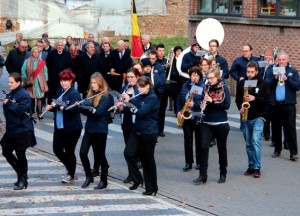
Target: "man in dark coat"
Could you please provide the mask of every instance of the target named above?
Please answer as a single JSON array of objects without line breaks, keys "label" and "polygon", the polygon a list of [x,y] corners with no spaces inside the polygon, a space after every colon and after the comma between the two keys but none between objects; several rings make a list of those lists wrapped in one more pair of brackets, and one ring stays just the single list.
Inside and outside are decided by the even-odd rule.
[{"label": "man in dark coat", "polygon": [[132,60],[130,56],[130,51],[127,49],[125,49],[124,41],[120,40],[117,44],[117,49],[114,50],[111,54],[111,67],[112,67],[110,71],[110,86],[112,90],[120,91],[122,87],[123,80],[123,76],[131,66],[132,62]]},{"label": "man in dark coat", "polygon": [[21,74],[21,69],[24,62],[27,48],[27,44],[26,43],[24,40],[18,40],[18,46],[17,48],[10,51],[7,57],[5,64],[8,73],[16,72],[20,74]]},{"label": "man in dark coat", "polygon": [[48,69],[48,77],[49,75],[48,84],[49,88],[48,97],[48,104],[51,104],[52,100],[52,96],[56,94],[56,91],[60,88],[59,73],[65,69],[69,68],[72,70],[73,68],[71,64],[71,60],[70,53],[66,51],[64,51],[64,42],[60,40],[56,42],[56,49],[50,51],[47,57],[46,61],[46,65]]}]

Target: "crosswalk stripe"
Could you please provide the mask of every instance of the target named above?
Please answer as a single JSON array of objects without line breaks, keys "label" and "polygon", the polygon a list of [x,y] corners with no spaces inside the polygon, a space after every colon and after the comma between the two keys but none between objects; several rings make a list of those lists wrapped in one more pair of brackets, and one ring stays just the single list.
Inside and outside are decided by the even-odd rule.
[{"label": "crosswalk stripe", "polygon": [[155,203],[157,204],[142,204],[120,205],[105,205],[99,206],[101,205],[74,206],[54,207],[32,208],[28,208],[6,209],[2,209],[0,213],[4,215],[18,215],[23,214],[21,215],[30,214],[48,214],[61,213],[65,214],[69,213],[88,212],[104,212],[108,213],[110,211],[133,211],[158,210],[165,210],[169,209],[169,207],[165,205],[160,203]]},{"label": "crosswalk stripe", "polygon": [[[97,193],[99,194],[87,194],[73,195],[69,194],[68,196],[63,195],[47,196],[23,196],[22,199],[18,200],[18,203],[34,202],[35,204],[40,203],[50,202],[67,201],[73,201],[94,200],[121,199],[147,199],[147,197],[134,193],[128,193],[108,194],[101,194]],[[3,198],[0,198],[0,203],[15,202],[17,198],[13,197],[7,197]]]}]

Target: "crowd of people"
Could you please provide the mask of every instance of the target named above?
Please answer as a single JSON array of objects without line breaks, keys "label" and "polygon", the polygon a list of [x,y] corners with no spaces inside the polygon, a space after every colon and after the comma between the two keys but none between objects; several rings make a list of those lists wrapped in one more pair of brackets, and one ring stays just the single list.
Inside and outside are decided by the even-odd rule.
[{"label": "crowd of people", "polygon": [[[236,82],[236,104],[241,116],[241,130],[245,139],[248,162],[244,175],[259,178],[261,174],[261,142],[263,135],[266,141],[272,139],[274,149],[273,158],[279,157],[282,150],[282,129],[284,133],[284,148],[290,150],[290,160],[295,162],[298,158],[296,127],[296,93],[300,88],[300,81],[298,71],[290,65],[287,52],[280,50],[276,53],[269,46],[265,50],[263,56],[257,57],[252,54],[252,47],[248,44],[243,46],[242,55],[234,60],[230,68],[226,59],[218,54],[219,44],[218,40],[213,39],[209,41],[209,51],[205,53],[196,39],[192,39],[190,51],[183,56],[179,72],[177,66],[177,61],[183,49],[179,46],[174,47],[170,59],[166,58],[164,44],[151,44],[149,35],[142,35],[144,54],[140,59],[132,59],[127,41],[118,40],[115,49],[111,46],[109,37],[104,37],[101,43],[96,42],[92,33],[81,50],[71,36],[66,37],[66,42],[57,40],[54,47],[50,46],[47,33],[40,38],[32,49],[19,33],[13,49],[9,53],[5,63],[9,76],[9,87],[11,91],[3,102],[4,113],[7,123],[6,133],[1,141],[2,154],[16,171],[18,179],[14,187],[15,191],[27,188],[28,183],[26,149],[36,144],[32,119],[36,117],[42,119],[45,111],[54,112],[53,150],[58,159],[63,163],[67,171],[61,181],[66,184],[75,182],[76,164],[75,149],[83,127],[80,114],[86,115],[85,131],[80,148],[80,158],[87,176],[81,188],[86,188],[93,182],[95,177],[100,176],[100,182],[94,189],[106,189],[109,166],[105,153],[108,131],[108,125],[112,120],[112,114],[120,113],[125,146],[124,155],[128,168],[128,175],[123,182],[133,184],[128,188],[133,191],[145,183],[144,195],[156,195],[158,190],[155,152],[158,136],[164,137],[165,114],[167,109],[174,112],[178,120],[177,126],[183,127],[185,165],[182,171],[187,172],[193,168],[194,156],[199,176],[193,182],[197,185],[206,183],[208,166],[209,150],[214,143],[218,148],[220,176],[218,183],[226,183],[228,161],[227,157],[227,139],[230,129],[228,122],[227,111],[230,107],[231,97],[226,79],[232,77]],[[90,146],[93,150],[93,167],[88,157]],[[195,155],[193,148],[195,136]],[[143,175],[139,170],[143,167]],[[26,137],[19,140],[19,136]]]}]

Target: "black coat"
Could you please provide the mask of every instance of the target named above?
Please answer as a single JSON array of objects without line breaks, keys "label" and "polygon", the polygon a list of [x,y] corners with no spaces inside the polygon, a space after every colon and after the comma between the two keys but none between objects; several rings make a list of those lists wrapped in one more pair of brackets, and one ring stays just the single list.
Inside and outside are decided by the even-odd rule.
[{"label": "black coat", "polygon": [[74,69],[72,67],[70,53],[66,51],[63,51],[62,54],[59,55],[56,49],[51,51],[50,51],[47,57],[46,61],[46,65],[48,69],[48,74],[49,78],[48,81],[49,91],[53,94],[55,94],[57,90],[61,87],[60,84],[59,77],[59,73],[65,69],[69,68],[72,69]]},{"label": "black coat", "polygon": [[20,74],[21,74],[21,69],[25,59],[26,52],[22,53],[17,49],[14,49],[9,52],[9,53],[6,60],[5,65],[8,72],[9,73],[16,72]]},{"label": "black coat", "polygon": [[114,68],[116,73],[120,74],[120,76],[110,76],[110,79],[111,89],[118,91],[122,88],[123,77],[122,75],[128,71],[131,67],[132,61],[132,59],[130,55],[130,51],[125,49],[124,55],[123,55],[122,59],[120,59],[119,52],[118,50],[113,50],[111,54],[111,68]]},{"label": "black coat", "polygon": [[77,79],[78,83],[78,91],[81,93],[85,93],[88,89],[89,84],[91,75],[96,72],[99,72],[103,74],[102,70],[102,63],[100,60],[100,59],[99,55],[95,54],[90,58],[87,54],[88,53],[82,53],[78,58],[77,64],[78,68],[78,75]]}]

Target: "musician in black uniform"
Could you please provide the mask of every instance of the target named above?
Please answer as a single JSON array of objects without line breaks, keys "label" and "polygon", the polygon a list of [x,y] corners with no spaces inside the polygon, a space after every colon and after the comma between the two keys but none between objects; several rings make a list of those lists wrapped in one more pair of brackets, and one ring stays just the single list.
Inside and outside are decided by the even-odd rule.
[{"label": "musician in black uniform", "polygon": [[135,104],[137,108],[132,108],[131,112],[136,115],[135,123],[132,131],[127,142],[127,144],[124,151],[124,155],[128,165],[132,179],[134,183],[129,189],[132,190],[136,190],[140,184],[143,184],[143,178],[137,166],[136,160],[136,156],[140,148],[140,157],[143,167],[143,173],[145,184],[146,191],[142,195],[156,195],[157,191],[158,191],[156,165],[154,155],[155,146],[157,138],[158,130],[157,124],[158,118],[159,105],[157,97],[153,90],[151,80],[147,77],[143,76],[139,78],[137,83],[139,92],[143,94],[142,95],[134,99],[133,103]]},{"label": "musician in black uniform", "polygon": [[8,81],[8,85],[11,91],[3,101],[3,107],[4,115],[6,119],[6,131],[0,143],[2,147],[2,154],[6,159],[7,161],[17,173],[18,180],[14,185],[14,190],[19,190],[26,189],[28,184],[28,178],[27,174],[28,170],[28,164],[26,156],[26,152],[27,148],[36,145],[36,139],[34,133],[34,127],[31,119],[27,116],[31,114],[31,100],[30,96],[25,89],[24,90],[21,84],[22,82],[21,74],[15,72],[9,73]]},{"label": "musician in black uniform", "polygon": [[[193,150],[193,133],[195,136],[196,146],[196,164],[198,165],[200,162],[199,154],[197,154],[197,148],[200,144],[200,136],[199,138],[200,132],[200,127],[196,127],[197,119],[192,115],[190,119],[183,120],[183,115],[182,111],[185,112],[193,111],[193,108],[200,107],[200,101],[202,97],[196,92],[190,100],[189,98],[192,93],[192,89],[194,85],[204,88],[204,84],[200,82],[202,75],[201,70],[198,66],[193,66],[189,71],[190,80],[187,81],[183,86],[178,97],[176,105],[176,110],[178,110],[177,116],[178,122],[183,121],[183,125],[177,125],[183,127],[184,137],[184,142],[185,160],[186,164],[183,170],[184,172],[188,171],[192,169],[192,164],[194,163]],[[186,110],[182,110],[184,106]]]},{"label": "musician in black uniform", "polygon": [[227,169],[228,162],[227,161],[227,139],[229,132],[230,128],[228,123],[227,112],[230,106],[230,101],[231,99],[229,90],[227,86],[223,84],[219,69],[215,68],[212,68],[208,71],[207,76],[208,83],[204,91],[204,99],[200,106],[205,115],[200,121],[202,123],[201,128],[201,135],[200,156],[200,174],[198,178],[193,181],[196,185],[206,183],[207,179],[208,160],[209,150],[209,145],[212,137],[215,137],[217,141],[217,145],[219,156],[219,161],[220,177],[218,183],[223,183],[226,181]]},{"label": "musician in black uniform", "polygon": [[80,114],[77,107],[73,107],[72,109],[66,110],[67,106],[81,100],[81,97],[79,92],[72,87],[75,81],[75,75],[68,69],[67,69],[59,73],[59,77],[61,88],[57,90],[55,98],[58,100],[53,100],[51,104],[46,106],[46,110],[50,110],[54,112],[54,123],[53,146],[53,150],[55,154],[58,158],[64,165],[67,171],[67,175],[62,178],[62,183],[72,183],[75,181],[76,161],[75,149],[79,138],[80,138],[82,127],[82,123],[81,119]]},{"label": "musician in black uniform", "polygon": [[[131,97],[135,97],[139,92],[138,93],[137,81],[140,76],[140,74],[138,70],[134,68],[132,68],[128,70],[127,74],[127,78],[128,84],[124,86],[121,90],[122,96],[126,102],[130,102],[129,101]],[[126,145],[130,134],[133,128],[135,121],[136,116],[130,112],[130,108],[124,107],[122,103],[123,102],[118,101],[117,104],[119,105],[118,107],[121,112],[121,121],[122,121],[121,125],[123,133],[123,136],[125,144]],[[127,183],[128,183],[132,181],[131,174],[130,175],[130,170],[128,167],[128,174],[127,178],[122,182]]]}]

